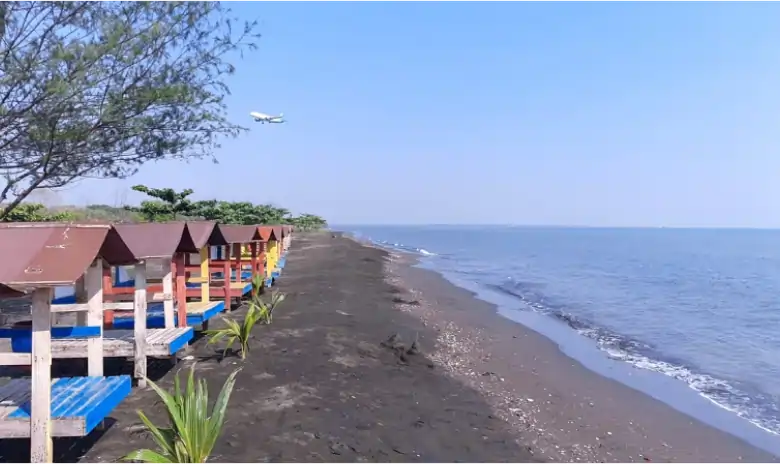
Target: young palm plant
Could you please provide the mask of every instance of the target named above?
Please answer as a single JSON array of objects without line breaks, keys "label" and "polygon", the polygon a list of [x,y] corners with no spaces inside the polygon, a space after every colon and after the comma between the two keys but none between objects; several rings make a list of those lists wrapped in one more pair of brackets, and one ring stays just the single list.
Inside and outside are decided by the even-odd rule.
[{"label": "young palm plant", "polygon": [[286,297],[285,294],[277,292],[273,292],[269,303],[265,303],[260,297],[255,297],[251,303],[250,301],[250,308],[255,307],[259,314],[261,322],[266,325],[271,324],[274,310]]},{"label": "young palm plant", "polygon": [[249,350],[249,342],[253,328],[262,316],[258,309],[250,304],[248,311],[241,323],[227,317],[223,317],[227,327],[219,329],[206,330],[204,333],[209,336],[208,344],[214,344],[226,338],[227,343],[223,352],[222,357],[224,358],[228,350],[237,342],[240,348],[240,356],[241,360],[245,360]]},{"label": "young palm plant", "polygon": [[164,390],[153,382],[147,379],[148,384],[152,387],[165,405],[170,427],[159,427],[153,424],[142,411],[138,411],[139,416],[151,435],[159,450],[141,449],[127,455],[122,459],[126,461],[153,463],[205,463],[209,457],[217,440],[221,433],[225,418],[226,408],[240,368],[231,373],[224,384],[210,412],[208,388],[205,379],[200,379],[196,384],[193,365],[183,391],[177,374],[174,381],[174,389],[172,393]]}]

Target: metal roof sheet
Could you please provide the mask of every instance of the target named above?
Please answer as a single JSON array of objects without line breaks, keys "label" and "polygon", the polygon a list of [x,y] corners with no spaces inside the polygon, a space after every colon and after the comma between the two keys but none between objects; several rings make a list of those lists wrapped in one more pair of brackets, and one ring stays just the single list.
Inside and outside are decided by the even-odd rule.
[{"label": "metal roof sheet", "polygon": [[200,249],[207,245],[216,246],[226,245],[228,243],[223,234],[219,226],[216,222],[208,221],[187,221],[186,224],[192,238],[195,246]]},{"label": "metal roof sheet", "polygon": [[28,288],[49,286],[72,285],[86,270],[96,257],[102,257],[110,264],[129,264],[135,261],[135,256],[111,226],[107,224],[22,223],[2,223],[0,228],[0,284],[7,286]]},{"label": "metal roof sheet", "polygon": [[138,259],[172,257],[177,252],[184,252],[195,253],[200,250],[195,245],[185,222],[176,222],[145,223],[131,224],[115,224],[115,228],[123,240]]},{"label": "metal roof sheet", "polygon": [[262,226],[257,226],[258,231],[262,238],[262,241],[267,242],[271,240],[277,241],[278,238],[272,226],[260,225]]},{"label": "metal roof sheet", "polygon": [[254,241],[262,241],[262,237],[258,230],[257,226],[251,225],[226,225],[220,224],[219,227],[225,239],[230,243],[248,243]]}]

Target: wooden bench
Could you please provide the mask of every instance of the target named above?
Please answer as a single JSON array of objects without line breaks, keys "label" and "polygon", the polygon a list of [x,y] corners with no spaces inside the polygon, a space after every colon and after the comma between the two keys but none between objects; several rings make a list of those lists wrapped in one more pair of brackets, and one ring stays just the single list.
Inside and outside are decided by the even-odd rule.
[{"label": "wooden bench", "polygon": [[[51,389],[52,434],[56,437],[79,437],[86,436],[106,418],[110,412],[124,400],[131,392],[131,376],[123,375],[108,377],[78,377],[53,379]],[[0,438],[30,438],[31,394],[31,380],[27,378],[17,378],[0,387]]]},{"label": "wooden bench", "polygon": [[[186,307],[187,311],[187,326],[203,326],[205,330],[208,321],[224,309],[224,301],[209,301],[207,302],[188,302]],[[165,323],[163,309],[162,305],[149,306],[147,313],[147,328],[163,328]],[[125,316],[120,314],[116,314],[113,323],[113,329],[133,329],[135,318],[131,315]],[[178,326],[178,313],[175,313],[175,318],[174,324]]]},{"label": "wooden bench", "polygon": [[[194,330],[190,327],[182,328],[158,329],[150,329],[146,331],[146,344],[145,355],[155,357],[168,357],[174,355],[185,346],[194,337]],[[103,357],[135,357],[135,341],[134,330],[106,330],[103,334]],[[67,338],[52,339],[51,345],[52,357],[56,359],[86,358],[88,339],[84,338]]]}]

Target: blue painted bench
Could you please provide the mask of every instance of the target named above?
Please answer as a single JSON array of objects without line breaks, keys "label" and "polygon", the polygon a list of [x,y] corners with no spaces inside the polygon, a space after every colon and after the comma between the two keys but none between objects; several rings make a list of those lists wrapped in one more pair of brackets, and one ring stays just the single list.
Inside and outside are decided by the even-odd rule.
[{"label": "blue painted bench", "polygon": [[[87,340],[92,337],[99,336],[101,328],[93,326],[82,326],[78,327],[52,327],[52,358],[62,359],[67,358],[87,358]],[[174,354],[184,347],[194,336],[194,332],[191,327],[166,329],[151,329],[147,331],[147,356],[169,356]],[[104,357],[134,357],[134,332],[130,330],[104,330],[103,335]],[[31,328],[5,328],[0,330],[0,338],[10,338],[12,351],[18,353],[30,353],[32,345]]]},{"label": "blue painted bench", "polygon": [[[77,437],[86,436],[100,424],[131,392],[131,376],[123,375],[108,377],[78,377],[53,379],[51,388],[52,428],[53,437]],[[17,378],[0,387],[0,438],[24,438],[30,436],[31,396],[31,382],[29,378]]]},{"label": "blue painted bench", "polygon": [[[201,302],[187,302],[187,325],[192,327],[202,325],[222,311],[224,310],[224,300],[219,301]],[[164,314],[162,306],[158,307],[148,310],[147,317],[147,328],[152,329],[165,328]],[[132,329],[134,326],[134,319],[132,316],[126,317],[114,317],[113,329]],[[178,313],[174,312],[174,323],[178,327]]]}]

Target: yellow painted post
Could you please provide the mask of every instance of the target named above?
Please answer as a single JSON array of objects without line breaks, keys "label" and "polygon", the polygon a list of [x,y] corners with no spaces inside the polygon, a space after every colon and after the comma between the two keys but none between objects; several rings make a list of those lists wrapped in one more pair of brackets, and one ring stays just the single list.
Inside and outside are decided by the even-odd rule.
[{"label": "yellow painted post", "polygon": [[210,301],[210,270],[209,266],[210,260],[210,246],[206,246],[200,250],[201,270],[201,302],[205,303]]},{"label": "yellow painted post", "polygon": [[271,278],[273,270],[275,266],[274,254],[275,246],[275,241],[271,240],[267,241],[266,254],[266,274],[267,278]]}]

